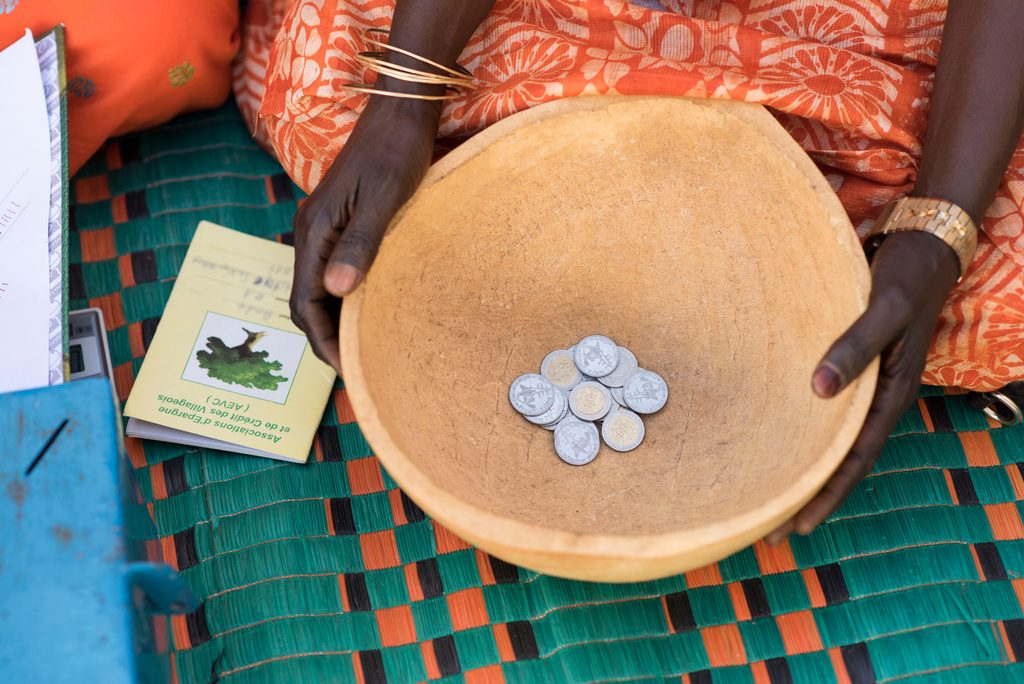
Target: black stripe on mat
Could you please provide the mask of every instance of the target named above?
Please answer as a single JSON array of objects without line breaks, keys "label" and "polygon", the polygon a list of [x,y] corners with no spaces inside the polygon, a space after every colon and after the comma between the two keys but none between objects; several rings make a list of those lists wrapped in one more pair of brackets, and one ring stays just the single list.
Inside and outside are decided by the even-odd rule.
[{"label": "black stripe on mat", "polygon": [[150,249],[137,252],[133,252],[130,256],[132,268],[132,273],[136,284],[138,284],[155,281],[158,275],[154,250]]},{"label": "black stripe on mat", "polygon": [[186,615],[186,624],[190,643],[193,648],[206,642],[212,638],[208,627],[205,609],[205,603],[201,603],[196,610]]},{"label": "black stripe on mat", "polygon": [[185,530],[178,532],[173,535],[174,545],[179,570],[185,570],[195,566],[199,563],[198,554],[195,542],[195,528],[192,527]]},{"label": "black stripe on mat", "polygon": [[436,557],[423,560],[416,562],[416,566],[417,574],[422,592],[425,599],[434,598],[443,594],[443,586]]},{"label": "black stripe on mat", "polygon": [[1015,661],[1020,662],[1024,661],[1024,619],[1013,619],[1004,621],[1004,627]]},{"label": "black stripe on mat", "polygon": [[686,591],[665,595],[665,604],[669,619],[671,630],[676,633],[690,631],[696,629],[696,623]]},{"label": "black stripe on mat", "polygon": [[441,676],[449,676],[457,674],[461,672],[461,667],[454,639],[452,635],[446,635],[432,640],[436,662]]},{"label": "black stripe on mat", "polygon": [[409,523],[422,521],[426,518],[424,511],[403,492],[400,491],[400,498],[402,506],[406,519]]},{"label": "black stripe on mat", "polygon": [[134,137],[126,139],[122,138],[118,143],[122,166],[139,162],[141,160],[140,145],[139,137]]},{"label": "black stripe on mat", "polygon": [[275,203],[294,199],[294,195],[291,182],[287,174],[282,172],[275,174],[270,177],[270,183],[273,194],[273,200]]},{"label": "black stripe on mat", "polygon": [[841,646],[840,651],[852,684],[875,684],[877,680],[870,657],[866,643],[861,642],[857,643]]},{"label": "black stripe on mat", "polygon": [[145,319],[140,322],[140,327],[142,342],[144,350],[148,350],[148,349],[157,329],[160,319],[159,317],[155,317]]},{"label": "black stripe on mat", "polygon": [[832,605],[847,602],[849,599],[849,593],[841,568],[838,563],[834,563],[821,566],[815,567],[815,572],[818,578],[827,605]]},{"label": "black stripe on mat", "polygon": [[87,292],[82,269],[81,263],[70,263],[68,266],[68,296],[72,299],[83,299],[87,298]]},{"label": "black stripe on mat", "polygon": [[746,600],[748,608],[752,618],[760,618],[770,616],[771,612],[769,604],[761,578],[756,577],[754,578],[742,580],[741,583]]},{"label": "black stripe on mat", "polygon": [[967,469],[949,469],[948,471],[956,494],[959,505],[979,505],[979,500],[973,482]]},{"label": "black stripe on mat", "polygon": [[349,610],[354,612],[370,610],[372,607],[365,579],[365,575],[361,573],[344,574],[344,583]]},{"label": "black stripe on mat", "polygon": [[338,435],[337,427],[333,426],[320,426],[317,430],[317,439],[324,462],[339,462],[343,460],[342,452]]},{"label": "black stripe on mat", "polygon": [[506,627],[516,660],[529,660],[539,658],[539,651],[534,631],[531,623],[527,621],[516,621],[507,623]]},{"label": "black stripe on mat", "polygon": [[348,498],[331,498],[329,503],[330,513],[333,525],[334,535],[343,536],[355,535],[357,532],[355,525],[351,500]]},{"label": "black stripe on mat", "polygon": [[181,455],[163,463],[164,479],[166,492],[169,497],[177,495],[187,491],[189,487],[185,471],[185,456]]},{"label": "black stripe on mat", "polygon": [[712,678],[710,670],[703,670],[689,673],[689,678],[690,684],[712,684]]},{"label": "black stripe on mat", "polygon": [[997,547],[993,542],[982,542],[974,544],[977,557],[983,573],[986,580],[1008,580],[1007,572]]},{"label": "black stripe on mat", "polygon": [[518,567],[495,557],[488,555],[488,558],[496,584],[512,584],[520,582]]},{"label": "black stripe on mat", "polygon": [[145,189],[126,192],[124,196],[126,213],[128,220],[132,220],[147,217],[149,213]]},{"label": "black stripe on mat", "polygon": [[359,660],[365,684],[386,684],[387,680],[384,667],[381,650],[371,650],[369,651],[362,651],[358,653]]},{"label": "black stripe on mat", "polygon": [[765,665],[771,684],[793,684],[793,678],[787,660],[781,657],[766,660]]},{"label": "black stripe on mat", "polygon": [[923,397],[923,401],[928,411],[935,432],[954,432],[953,425],[946,407],[945,400],[942,396]]}]

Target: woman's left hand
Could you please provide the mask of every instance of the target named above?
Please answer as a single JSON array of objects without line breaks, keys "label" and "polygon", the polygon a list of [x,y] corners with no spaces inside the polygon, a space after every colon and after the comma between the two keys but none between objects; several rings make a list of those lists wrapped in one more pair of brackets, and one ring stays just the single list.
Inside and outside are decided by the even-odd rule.
[{"label": "woman's left hand", "polygon": [[875,394],[864,425],[846,458],[821,491],[795,515],[765,538],[771,546],[780,543],[792,532],[808,534],[841,504],[860,481],[869,473],[895,425],[916,397],[928,350],[944,303],[958,277],[959,263],[953,250],[936,237],[922,232],[905,232],[888,236],[875,254],[872,264],[872,289],[867,310],[829,349],[813,375],[812,386],[816,394],[824,398],[834,397],[859,376],[876,357],[881,356],[881,367]]}]

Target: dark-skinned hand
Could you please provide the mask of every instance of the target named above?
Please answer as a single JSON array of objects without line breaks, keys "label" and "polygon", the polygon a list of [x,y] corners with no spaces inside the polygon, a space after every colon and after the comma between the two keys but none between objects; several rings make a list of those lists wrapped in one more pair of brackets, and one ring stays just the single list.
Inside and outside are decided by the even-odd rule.
[{"label": "dark-skinned hand", "polygon": [[875,254],[872,263],[872,289],[867,310],[829,349],[813,375],[812,388],[822,398],[833,398],[858,377],[876,357],[881,356],[880,372],[876,389],[866,420],[848,455],[820,492],[795,515],[765,538],[770,545],[780,544],[792,531],[807,535],[840,505],[863,478],[868,475],[895,425],[916,397],[928,350],[943,305],[958,276],[959,265],[953,250],[936,237],[922,232],[907,232],[888,236]]},{"label": "dark-skinned hand", "polygon": [[292,322],[306,333],[314,353],[340,373],[341,369],[338,341],[338,328],[341,300],[359,285],[373,261],[390,221],[422,181],[431,161],[440,110],[436,103],[396,98],[372,98],[360,117],[348,141],[320,183],[294,216],[295,266],[290,303]]}]

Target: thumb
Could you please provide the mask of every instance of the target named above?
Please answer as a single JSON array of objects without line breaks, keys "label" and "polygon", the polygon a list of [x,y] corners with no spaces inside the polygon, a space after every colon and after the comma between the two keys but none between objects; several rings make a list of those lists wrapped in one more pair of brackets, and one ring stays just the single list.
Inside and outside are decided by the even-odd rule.
[{"label": "thumb", "polygon": [[829,349],[815,370],[812,380],[812,388],[817,395],[824,398],[834,397],[863,372],[866,367],[899,335],[904,324],[903,317],[897,314],[896,307],[890,305],[890,298],[883,296],[877,298],[873,297],[866,311]]},{"label": "thumb", "polygon": [[331,294],[337,297],[343,297],[351,293],[364,278],[376,255],[389,221],[384,212],[356,208],[333,248],[324,273],[324,287]]}]

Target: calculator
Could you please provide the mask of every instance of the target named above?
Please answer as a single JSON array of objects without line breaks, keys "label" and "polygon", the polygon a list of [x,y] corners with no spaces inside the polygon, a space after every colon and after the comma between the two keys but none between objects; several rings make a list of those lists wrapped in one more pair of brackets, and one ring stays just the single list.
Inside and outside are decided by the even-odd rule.
[{"label": "calculator", "polygon": [[110,357],[102,311],[97,308],[89,308],[69,312],[69,354],[70,380],[97,377],[112,378]]}]

